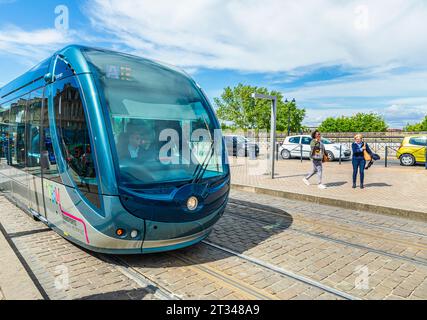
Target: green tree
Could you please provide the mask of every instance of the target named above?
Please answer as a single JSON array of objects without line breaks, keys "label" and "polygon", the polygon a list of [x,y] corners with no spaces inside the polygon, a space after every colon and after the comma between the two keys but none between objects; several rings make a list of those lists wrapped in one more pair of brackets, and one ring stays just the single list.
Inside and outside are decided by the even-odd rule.
[{"label": "green tree", "polygon": [[329,117],[324,120],[319,127],[319,130],[323,132],[385,132],[388,128],[388,127],[383,117],[377,114],[373,113],[358,113],[350,117],[342,116],[337,118]]},{"label": "green tree", "polygon": [[292,132],[296,132],[302,130],[302,122],[305,117],[306,111],[297,107],[296,103],[291,102],[285,103],[283,100],[283,95],[277,91],[270,91],[266,88],[240,84],[233,88],[226,87],[220,97],[213,99],[217,109],[217,115],[221,121],[231,123],[231,126],[246,130],[249,129],[261,130],[270,128],[271,114],[271,102],[269,101],[251,98],[253,93],[269,95],[274,95],[278,97],[277,114],[277,130],[284,131],[288,129],[288,113],[290,110],[290,127]]},{"label": "green tree", "polygon": [[422,122],[412,125],[408,124],[405,128],[404,130],[408,132],[416,132],[427,131],[427,114],[426,116]]}]

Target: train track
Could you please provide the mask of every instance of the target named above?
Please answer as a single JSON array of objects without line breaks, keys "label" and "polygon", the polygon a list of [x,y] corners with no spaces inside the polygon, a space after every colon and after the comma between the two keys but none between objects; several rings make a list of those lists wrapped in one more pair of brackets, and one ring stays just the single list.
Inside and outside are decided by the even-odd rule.
[{"label": "train track", "polygon": [[[323,213],[311,212],[307,214],[337,219],[347,224],[351,224],[351,223],[364,226],[370,228],[376,228],[399,233],[411,235],[424,238],[427,238],[427,234],[423,233],[416,232],[408,230],[384,226],[376,224],[359,221],[342,217],[336,215]],[[228,202],[236,205],[242,205],[247,207],[246,203],[249,202],[233,199]],[[258,209],[264,211],[266,211],[265,209],[259,208],[261,205],[251,203],[251,209]],[[283,214],[272,211],[268,211],[272,215],[283,217]],[[300,220],[308,221],[300,217]],[[282,211],[280,208],[278,211]]]},{"label": "train track", "polygon": [[390,227],[380,225],[351,219],[344,218],[336,215],[319,213],[313,213],[308,213],[314,215],[323,216],[340,220],[347,224],[355,224],[363,226],[370,228],[375,228],[398,233],[410,235],[425,238],[427,238],[427,234],[412,231],[408,230]]},{"label": "train track", "polygon": [[[230,289],[234,292],[236,292],[246,299],[255,300],[273,300],[278,298],[275,296],[254,287],[238,281],[227,275],[221,271],[208,265],[203,265],[202,262],[196,260],[188,256],[181,254],[171,252],[173,253],[166,253],[166,255],[173,259],[180,261],[186,264],[185,268],[192,270],[206,278],[213,280],[216,283],[220,283],[221,285]],[[112,257],[103,256],[103,259],[120,267],[119,269],[122,273],[135,281],[142,286],[147,288],[161,300],[180,300],[183,298],[175,294],[166,287],[161,285],[157,282],[141,272],[130,264],[124,259],[116,256]]]},{"label": "train track", "polygon": [[[372,252],[392,258],[406,261],[424,266],[427,266],[427,260],[423,259],[418,259],[400,255],[373,248],[371,247],[343,240],[334,238],[316,233],[307,231],[289,226],[290,225],[283,226],[280,221],[275,224],[275,228],[284,230],[289,229],[298,233],[314,237],[320,238],[324,240],[355,248]],[[331,229],[333,229],[365,235],[377,239],[387,240],[388,241],[395,242],[397,240],[358,231],[347,228],[332,226],[320,223],[316,221],[316,224],[321,224]],[[248,221],[264,224],[271,224],[271,222],[263,219],[251,217],[229,211],[228,214],[239,217],[241,219]],[[268,214],[272,214],[269,211],[262,209],[252,207],[247,205],[239,204],[238,207],[245,207],[256,211],[260,211]],[[427,247],[409,242],[405,241],[398,241],[400,242],[423,250],[427,250]],[[280,214],[281,219],[291,221],[290,218]],[[297,218],[301,221],[309,223],[311,222],[302,218]],[[233,206],[233,201],[229,203]],[[280,215],[276,213],[275,216]]]},{"label": "train track", "polygon": [[[182,252],[165,253],[173,259],[181,261],[186,264],[185,268],[189,268],[206,278],[209,278],[222,285],[231,289],[239,295],[247,299],[277,299],[277,296],[248,284],[233,276],[229,275],[207,263],[200,261]],[[206,240],[201,243],[204,245],[268,271],[318,289],[333,295],[339,298],[349,300],[357,300],[359,298],[310,278],[250,256],[240,253],[216,243]],[[183,298],[159,283],[148,275],[143,273],[121,256],[115,256],[96,254],[97,258],[116,266],[118,270],[157,298],[163,300],[178,300]],[[346,241],[291,227],[290,229],[299,233],[324,239],[330,241],[384,255],[395,259],[399,259],[427,266],[427,260],[417,259],[406,257]],[[244,207],[253,210],[253,215],[260,214],[279,217],[286,220],[291,218],[277,212],[271,212],[261,208],[255,204],[249,204],[230,199],[230,205],[240,208]],[[226,213],[244,220],[264,224],[272,224],[271,220],[251,216],[247,216],[229,211]],[[31,269],[24,260],[23,264],[38,289],[42,295],[44,299],[49,299],[49,297],[34,275],[31,277]],[[29,232],[12,233],[8,234],[0,224],[0,228],[4,236],[10,240],[12,248],[14,246],[12,238],[27,235]],[[289,229],[289,223],[285,226],[281,221],[276,221],[275,228]],[[345,228],[340,228],[340,230],[361,233],[359,232]],[[44,232],[50,229],[42,229],[30,232]],[[387,227],[387,229],[392,229],[398,233],[401,230]],[[337,228],[329,225],[323,224],[330,228]],[[15,248],[18,258],[20,252]],[[297,220],[304,221],[299,216]],[[393,239],[385,238],[389,241],[394,241]],[[310,221],[306,219],[304,220],[309,223]]]},{"label": "train track", "polygon": [[238,292],[247,299],[264,300],[277,300],[277,297],[262,290],[256,288],[248,284],[246,284],[233,278],[221,271],[206,264],[202,264],[201,262],[187,256],[181,255],[177,253],[169,253],[168,255],[172,257],[188,264],[193,264],[189,267],[198,271],[202,273],[206,277],[210,278],[216,281],[233,290]]},{"label": "train track", "polygon": [[139,285],[160,300],[181,300],[181,298],[166,288],[162,286],[139,271],[125,260],[119,256],[115,256],[100,254],[95,254],[99,259],[105,262],[112,264],[117,267],[120,272],[132,280],[133,280]]},{"label": "train track", "polygon": [[[427,233],[416,232],[409,230],[397,228],[389,227],[371,223],[349,219],[348,216],[342,217],[337,215],[322,213],[310,212],[306,214],[332,218],[340,220],[347,224],[355,224],[364,226],[370,228],[376,228],[399,233],[404,234],[411,235],[424,238],[427,238]],[[247,203],[247,202],[239,200],[234,199],[229,202],[238,204],[243,203]],[[257,207],[264,206],[257,204],[251,203],[251,206],[255,208]],[[283,216],[283,214],[272,212],[269,213],[273,215]],[[424,224],[427,228],[427,223],[417,222]]]},{"label": "train track", "polygon": [[[278,300],[277,296],[271,294],[230,276],[224,273],[224,272],[205,263],[178,252],[165,253],[172,258],[183,262],[187,264],[186,268],[193,270],[205,277],[210,279],[236,292],[246,299],[265,300]],[[339,298],[347,300],[359,300],[361,299],[345,292],[331,287],[309,278],[285,269],[239,253],[215,243],[206,240],[201,243],[205,245],[251,264],[255,265],[269,271],[302,283],[333,295]],[[122,272],[126,275],[130,277],[142,286],[150,288],[153,293],[160,293],[159,298],[170,300],[182,299],[182,297],[176,295],[171,291],[139,271],[122,258],[118,257],[107,257],[110,261],[114,261],[116,265],[118,264],[125,268]]]},{"label": "train track", "polygon": [[201,242],[206,245],[224,252],[253,264],[274,272],[281,275],[303,283],[329,293],[346,300],[360,300],[359,298],[336,289],[309,278],[290,271],[280,267],[276,266],[255,258],[242,254],[236,252],[230,249],[209,241],[205,240]]},{"label": "train track", "polygon": [[[358,230],[356,231],[350,228],[344,227],[332,226],[323,222],[315,221],[316,225],[321,225],[326,227],[340,230],[348,232],[362,234],[362,235],[377,239],[381,239],[389,241],[396,242],[396,239],[394,239]],[[286,220],[290,220],[288,217],[280,213],[272,212],[269,210],[261,208],[255,204],[248,205],[244,202],[232,201],[228,203],[235,206],[245,207],[255,211],[265,212],[270,214],[281,218]],[[422,250],[427,250],[427,245],[424,245],[403,240],[400,240],[397,242],[407,245],[416,247]],[[395,232],[404,234],[408,234],[407,230],[402,230],[397,228],[387,227],[382,227]],[[299,216],[297,219],[292,218],[293,221],[298,220],[309,224],[313,224],[313,221],[304,218]],[[365,223],[360,221],[359,225],[363,225],[370,228],[381,227],[373,224]],[[427,237],[427,235],[415,233],[411,236],[423,237]],[[333,218],[333,215],[321,214],[318,215],[327,216]],[[345,222],[350,221],[342,218],[340,220]],[[262,221],[265,223],[270,223],[266,221]]]}]

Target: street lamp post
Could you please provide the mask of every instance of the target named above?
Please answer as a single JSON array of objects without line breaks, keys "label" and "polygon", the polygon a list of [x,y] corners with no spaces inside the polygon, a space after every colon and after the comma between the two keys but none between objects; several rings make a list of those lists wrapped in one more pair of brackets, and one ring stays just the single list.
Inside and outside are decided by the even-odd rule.
[{"label": "street lamp post", "polygon": [[[290,131],[291,127],[290,129],[291,114],[290,105],[287,99],[286,98],[285,103],[288,104],[288,128],[287,135],[289,138],[290,134]],[[294,99],[290,102],[294,103],[297,101]]]},{"label": "street lamp post", "polygon": [[272,102],[271,121],[271,126],[270,131],[271,129],[270,142],[270,160],[271,178],[274,179],[275,173],[275,161],[276,139],[276,130],[277,108],[277,96],[273,96],[261,94],[258,94],[254,93],[251,98],[258,99],[268,100]]}]

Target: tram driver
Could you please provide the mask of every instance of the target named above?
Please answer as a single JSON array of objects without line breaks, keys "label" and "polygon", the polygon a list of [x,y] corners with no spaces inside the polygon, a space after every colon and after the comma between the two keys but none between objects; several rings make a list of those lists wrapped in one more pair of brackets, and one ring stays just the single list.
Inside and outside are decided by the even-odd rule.
[{"label": "tram driver", "polygon": [[141,161],[156,160],[156,154],[154,146],[151,142],[149,137],[149,133],[147,129],[143,127],[134,125],[129,125],[126,132],[118,142],[118,146],[117,146],[119,157],[123,160],[143,160]]}]

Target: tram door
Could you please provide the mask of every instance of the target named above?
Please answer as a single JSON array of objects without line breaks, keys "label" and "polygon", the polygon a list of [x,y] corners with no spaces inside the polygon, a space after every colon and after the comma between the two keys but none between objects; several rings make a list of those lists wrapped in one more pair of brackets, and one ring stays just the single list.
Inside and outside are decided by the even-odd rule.
[{"label": "tram door", "polygon": [[11,102],[3,104],[0,111],[0,123],[1,143],[0,160],[1,158],[0,169],[0,191],[10,193],[11,191],[11,165],[9,144],[11,140],[9,135],[10,129],[10,108]]},{"label": "tram door", "polygon": [[10,154],[9,157],[10,169],[9,171],[11,179],[12,194],[19,203],[26,205],[28,201],[28,176],[26,170],[26,140],[25,119],[26,107],[29,99],[29,95],[25,95],[12,102],[10,111],[9,144],[9,150]]},{"label": "tram door", "polygon": [[30,99],[27,105],[26,128],[26,168],[28,175],[28,207],[42,216],[46,217],[44,208],[43,185],[41,168],[42,160],[41,154],[42,134],[42,122],[43,96],[43,90],[37,90],[31,93]]}]

